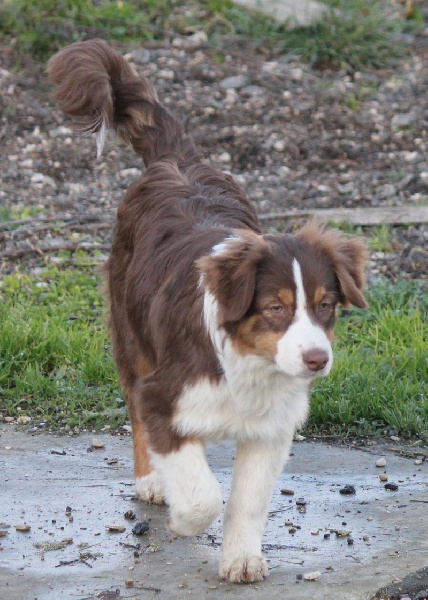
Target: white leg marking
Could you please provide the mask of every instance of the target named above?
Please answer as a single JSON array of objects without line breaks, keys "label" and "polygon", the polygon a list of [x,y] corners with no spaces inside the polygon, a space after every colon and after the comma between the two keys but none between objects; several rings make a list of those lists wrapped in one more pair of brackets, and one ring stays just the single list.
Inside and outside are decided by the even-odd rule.
[{"label": "white leg marking", "polygon": [[170,507],[170,513],[168,525],[172,533],[182,536],[192,536],[203,532],[219,514],[222,508],[222,494],[220,486],[210,469],[207,462],[203,445],[198,442],[187,442],[179,450],[166,455],[152,453],[152,461],[161,477],[165,493],[166,501]]},{"label": "white leg marking", "polygon": [[165,502],[162,483],[156,471],[152,470],[149,474],[143,477],[136,477],[136,489],[138,497],[149,504],[163,505]]},{"label": "white leg marking", "polygon": [[241,443],[237,447],[237,453],[231,493],[224,520],[224,527],[220,576],[232,582],[250,582],[259,581],[268,576],[267,564],[261,553],[261,544],[267,520],[269,506],[274,485],[281,471],[290,448],[291,438],[286,440],[277,440],[266,443],[262,441]]}]

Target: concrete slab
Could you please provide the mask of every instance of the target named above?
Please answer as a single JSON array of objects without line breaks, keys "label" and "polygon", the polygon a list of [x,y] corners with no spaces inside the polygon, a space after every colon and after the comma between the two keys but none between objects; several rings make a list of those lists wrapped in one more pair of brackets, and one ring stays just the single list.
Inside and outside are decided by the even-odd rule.
[{"label": "concrete slab", "polygon": [[256,9],[262,11],[268,15],[275,17],[280,22],[289,20],[290,26],[307,26],[312,22],[321,18],[323,14],[327,9],[325,4],[312,0],[234,0],[236,4],[240,4],[252,9]]},{"label": "concrete slab", "polygon": [[[380,469],[374,465],[380,449],[369,452],[306,442],[294,444],[292,456],[275,490],[264,545],[271,575],[264,583],[242,586],[221,582],[217,575],[221,538],[221,522],[216,522],[205,535],[188,539],[172,539],[165,527],[166,508],[144,505],[133,500],[131,440],[129,436],[104,436],[105,448],[88,452],[93,436],[83,435],[74,438],[24,434],[7,428],[0,438],[0,529],[9,524],[7,536],[0,538],[0,598],[7,600],[44,600],[98,598],[198,598],[293,599],[363,600],[371,598],[378,589],[428,565],[428,462],[416,466],[413,461],[388,454],[386,470],[390,480],[399,484],[398,492],[387,492],[379,480]],[[230,488],[234,446],[226,443],[208,448],[210,462],[227,496]],[[150,530],[145,536],[137,537],[130,532],[134,523],[124,519],[124,513],[132,508],[138,521],[149,520]],[[62,549],[41,552],[33,544],[60,540],[72,537],[72,542]],[[296,576],[311,571],[321,571],[318,581],[299,581]],[[338,537],[330,530],[349,530],[355,543],[348,545],[347,538]],[[112,523],[123,524],[127,529],[121,533],[109,533],[105,526]],[[356,487],[356,495],[343,496],[338,491],[347,483]],[[28,533],[16,532],[14,525],[26,522],[32,528]],[[300,512],[295,500],[302,497],[307,501],[305,514]],[[281,488],[292,488],[294,496],[281,495]],[[297,526],[292,535],[286,521]],[[125,580],[134,580],[133,587],[126,587]],[[52,450],[65,452],[52,454]]]}]

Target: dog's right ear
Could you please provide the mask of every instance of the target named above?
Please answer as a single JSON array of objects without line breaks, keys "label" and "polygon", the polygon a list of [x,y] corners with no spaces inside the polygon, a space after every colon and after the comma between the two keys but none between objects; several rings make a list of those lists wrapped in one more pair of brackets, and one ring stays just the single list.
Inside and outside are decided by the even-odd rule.
[{"label": "dog's right ear", "polygon": [[196,263],[202,275],[202,285],[216,298],[218,305],[218,312],[219,326],[239,321],[249,309],[255,293],[257,265],[267,252],[267,244],[261,236],[247,230],[236,230],[233,237],[226,238],[223,242],[214,247],[211,254],[201,257]]}]

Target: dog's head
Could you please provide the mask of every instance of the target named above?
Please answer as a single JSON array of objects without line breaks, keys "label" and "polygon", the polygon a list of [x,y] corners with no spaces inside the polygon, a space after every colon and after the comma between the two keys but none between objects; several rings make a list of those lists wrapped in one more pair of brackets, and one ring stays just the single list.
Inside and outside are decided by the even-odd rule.
[{"label": "dog's head", "polygon": [[240,355],[255,355],[265,359],[290,376],[309,378],[330,373],[333,358],[331,345],[336,317],[336,305],[366,307],[366,302],[362,292],[364,281],[364,266],[366,258],[366,247],[361,240],[353,236],[346,236],[337,231],[328,231],[312,221],[296,235],[261,236],[247,230],[236,230],[233,235],[214,247],[210,255],[202,257],[198,262],[206,295],[210,294],[216,302],[216,327],[224,330]]}]

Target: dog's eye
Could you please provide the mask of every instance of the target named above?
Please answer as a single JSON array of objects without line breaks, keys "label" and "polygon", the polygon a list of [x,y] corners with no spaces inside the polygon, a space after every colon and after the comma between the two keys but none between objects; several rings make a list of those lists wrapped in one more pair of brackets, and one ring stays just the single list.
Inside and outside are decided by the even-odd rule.
[{"label": "dog's eye", "polygon": [[276,314],[280,314],[285,312],[285,308],[283,305],[277,304],[278,305],[273,305],[269,307],[269,310],[274,313]]},{"label": "dog's eye", "polygon": [[321,312],[325,312],[331,308],[332,307],[332,303],[325,301],[326,302],[321,302],[319,305],[319,309]]}]

